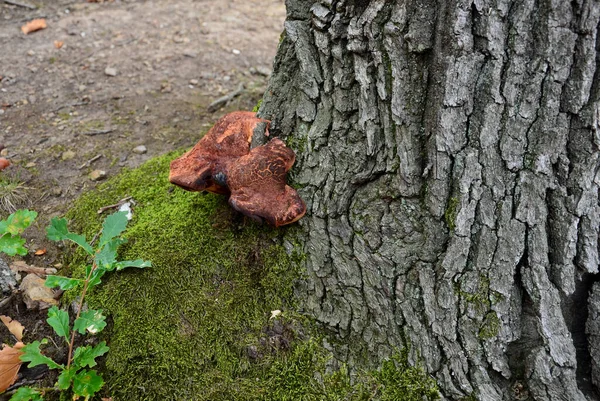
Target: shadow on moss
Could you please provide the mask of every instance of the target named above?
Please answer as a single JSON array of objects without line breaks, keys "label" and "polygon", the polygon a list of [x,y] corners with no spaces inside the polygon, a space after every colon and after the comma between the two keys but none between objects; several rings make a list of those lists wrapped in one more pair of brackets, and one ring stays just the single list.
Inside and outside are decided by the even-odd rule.
[{"label": "shadow on moss", "polygon": [[[185,192],[168,183],[169,162],[179,154],[172,153],[150,161],[138,169],[127,171],[82,197],[67,216],[76,226],[72,228],[91,238],[99,231],[103,217],[97,214],[98,209],[130,195],[135,202],[133,220],[125,234],[129,242],[121,248],[120,257],[127,259],[143,258],[152,261],[154,267],[144,270],[123,272],[109,277],[89,298],[90,307],[104,309],[113,322],[105,337],[111,348],[103,369],[107,385],[104,392],[115,400],[389,400],[411,400],[434,399],[436,385],[418,369],[409,367],[405,358],[384,364],[380,371],[363,374],[352,385],[346,370],[325,374],[329,354],[320,344],[318,332],[310,321],[297,313],[293,293],[294,282],[300,277],[300,253],[286,251],[281,238],[286,229],[275,230],[249,222],[229,208],[223,196]],[[71,255],[70,266],[82,265],[81,255]],[[271,310],[283,310],[283,314],[271,320]]]}]

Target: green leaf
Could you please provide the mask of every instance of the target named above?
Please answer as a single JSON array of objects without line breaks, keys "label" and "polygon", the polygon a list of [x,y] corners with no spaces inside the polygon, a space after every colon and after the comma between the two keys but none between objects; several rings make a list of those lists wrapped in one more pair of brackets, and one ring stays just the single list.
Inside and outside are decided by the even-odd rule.
[{"label": "green leaf", "polygon": [[103,379],[94,371],[82,370],[73,377],[73,391],[76,395],[80,396],[89,397],[93,395],[98,392],[104,383]]},{"label": "green leaf", "polygon": [[78,367],[72,366],[68,369],[64,369],[59,376],[57,381],[58,387],[60,390],[64,390],[68,389],[71,385],[71,383],[78,369]]},{"label": "green leaf", "polygon": [[87,253],[91,255],[93,254],[93,250],[90,244],[88,243],[83,235],[80,235],[69,232],[67,226],[67,220],[63,218],[56,218],[56,217],[51,220],[50,225],[46,228],[47,234],[47,238],[54,241],[69,240],[77,244],[83,248]]},{"label": "green leaf", "polygon": [[99,241],[98,246],[101,247],[108,243],[112,239],[118,236],[125,230],[128,223],[127,214],[126,212],[117,212],[110,215],[104,220],[103,225],[102,234]]},{"label": "green leaf", "polygon": [[79,285],[83,283],[83,281],[79,279],[69,278],[60,276],[48,275],[45,282],[45,286],[51,288],[59,287],[63,290],[68,290],[74,288]]},{"label": "green leaf", "polygon": [[87,366],[91,368],[97,365],[95,358],[103,355],[110,350],[108,346],[107,346],[105,340],[100,343],[93,348],[90,346],[78,347],[75,351],[73,359],[73,364],[79,367],[83,367]]},{"label": "green leaf", "polygon": [[95,261],[97,266],[110,271],[115,268],[112,265],[116,262],[117,248],[122,244],[126,242],[126,240],[119,238],[113,238],[107,242],[104,246],[95,256]]},{"label": "green leaf", "polygon": [[23,255],[27,255],[27,249],[23,245],[25,244],[26,240],[18,236],[13,236],[7,233],[0,238],[0,252],[3,252],[10,256],[15,256],[16,254]]},{"label": "green leaf", "polygon": [[49,341],[45,339],[41,341],[35,341],[27,345],[20,350],[24,352],[20,357],[21,362],[30,362],[27,368],[31,368],[40,365],[46,365],[52,369],[61,369],[64,367],[58,364],[51,359],[41,354],[40,345],[45,344]]},{"label": "green leaf", "polygon": [[27,227],[29,227],[34,220],[37,216],[37,212],[33,211],[26,210],[19,210],[15,212],[8,217],[6,221],[5,231],[13,235],[18,235],[22,233]]},{"label": "green leaf", "polygon": [[64,337],[68,344],[69,342],[69,331],[70,333],[69,324],[69,316],[67,311],[60,310],[57,306],[52,306],[48,311],[48,316],[47,323],[53,328],[57,335]]},{"label": "green leaf", "polygon": [[81,334],[85,334],[86,330],[87,331],[92,334],[95,334],[101,331],[106,325],[105,321],[106,317],[102,315],[101,310],[88,310],[81,313],[80,317],[75,320],[73,329]]},{"label": "green leaf", "polygon": [[32,388],[28,387],[20,387],[12,396],[9,401],[43,401],[43,399],[40,392]]},{"label": "green leaf", "polygon": [[106,270],[107,269],[101,268],[96,268],[92,273],[92,270],[93,266],[89,265],[87,266],[86,267],[86,271],[85,275],[88,280],[88,288],[91,288],[101,283],[101,277],[105,274]]},{"label": "green leaf", "polygon": [[119,271],[124,269],[128,267],[144,268],[152,266],[150,261],[145,261],[141,259],[136,259],[138,260],[130,261],[125,261],[119,262],[115,264],[116,270]]}]

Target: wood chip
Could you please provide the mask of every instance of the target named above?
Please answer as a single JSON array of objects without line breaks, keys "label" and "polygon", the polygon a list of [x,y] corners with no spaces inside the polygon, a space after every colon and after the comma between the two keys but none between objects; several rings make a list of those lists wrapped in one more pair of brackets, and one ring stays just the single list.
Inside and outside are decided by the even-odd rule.
[{"label": "wood chip", "polygon": [[26,34],[47,28],[46,20],[42,18],[43,19],[35,19],[22,26],[21,29],[24,34]]}]

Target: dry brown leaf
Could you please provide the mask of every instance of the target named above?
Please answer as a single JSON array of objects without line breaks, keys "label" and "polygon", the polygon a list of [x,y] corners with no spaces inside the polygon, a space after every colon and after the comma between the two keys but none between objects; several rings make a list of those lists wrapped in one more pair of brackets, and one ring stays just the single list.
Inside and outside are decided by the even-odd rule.
[{"label": "dry brown leaf", "polygon": [[19,358],[23,353],[20,349],[24,347],[23,342],[18,342],[13,348],[5,344],[0,351],[0,393],[5,391],[16,381],[19,369],[22,363]]},{"label": "dry brown leaf", "polygon": [[61,47],[65,44],[63,43],[65,42],[61,41],[56,40],[55,42],[54,40],[54,47],[58,49],[63,48]]},{"label": "dry brown leaf", "polygon": [[3,157],[0,157],[0,170],[2,170],[9,166],[11,164],[9,160]]},{"label": "dry brown leaf", "polygon": [[0,315],[0,319],[8,329],[16,338],[18,341],[22,341],[23,331],[24,331],[24,327],[20,322],[9,317],[4,315]]},{"label": "dry brown leaf", "polygon": [[42,18],[43,19],[35,19],[22,26],[21,29],[24,34],[28,34],[39,30],[47,28],[46,20]]},{"label": "dry brown leaf", "polygon": [[46,254],[47,250],[45,249],[40,249],[36,250],[35,254],[36,256],[40,256]]}]

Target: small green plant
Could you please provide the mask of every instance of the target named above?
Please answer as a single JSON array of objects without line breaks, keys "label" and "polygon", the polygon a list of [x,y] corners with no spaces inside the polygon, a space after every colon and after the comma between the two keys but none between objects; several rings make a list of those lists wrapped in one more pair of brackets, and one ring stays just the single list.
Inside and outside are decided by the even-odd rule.
[{"label": "small green plant", "polygon": [[3,211],[7,213],[11,213],[16,212],[19,207],[28,204],[28,199],[27,192],[31,189],[18,179],[18,178],[6,176],[2,176],[0,179],[0,211]]},{"label": "small green plant", "polygon": [[26,210],[19,210],[9,215],[10,216],[5,220],[0,220],[0,251],[10,256],[21,255],[27,255],[27,250],[24,246],[26,240],[20,236],[27,227],[29,227],[37,216],[37,212]]},{"label": "small green plant", "polygon": [[47,389],[19,388],[10,400],[15,401],[41,400],[42,395],[47,391],[64,391],[71,390],[75,399],[82,397],[87,400],[100,390],[104,382],[95,370],[87,369],[96,366],[96,359],[110,350],[104,341],[94,346],[87,345],[74,348],[76,335],[96,334],[106,327],[105,317],[100,310],[84,309],[85,295],[94,287],[100,284],[103,274],[112,271],[119,271],[129,267],[145,268],[151,266],[150,262],[139,259],[132,261],[117,261],[117,248],[127,241],[120,236],[125,229],[128,222],[125,212],[117,212],[107,217],[104,221],[100,237],[95,249],[86,241],[85,237],[68,231],[66,219],[53,218],[47,229],[47,238],[55,241],[70,240],[80,247],[91,257],[92,263],[86,266],[85,278],[81,279],[49,275],[46,280],[46,287],[59,287],[63,290],[81,288],[77,312],[71,328],[68,311],[61,310],[55,306],[49,309],[47,322],[54,330],[57,335],[63,338],[68,346],[68,354],[66,365],[61,364],[42,354],[40,346],[47,343],[47,339],[33,342],[22,348],[21,362],[29,362],[28,368],[44,365],[61,371],[55,387]]}]

